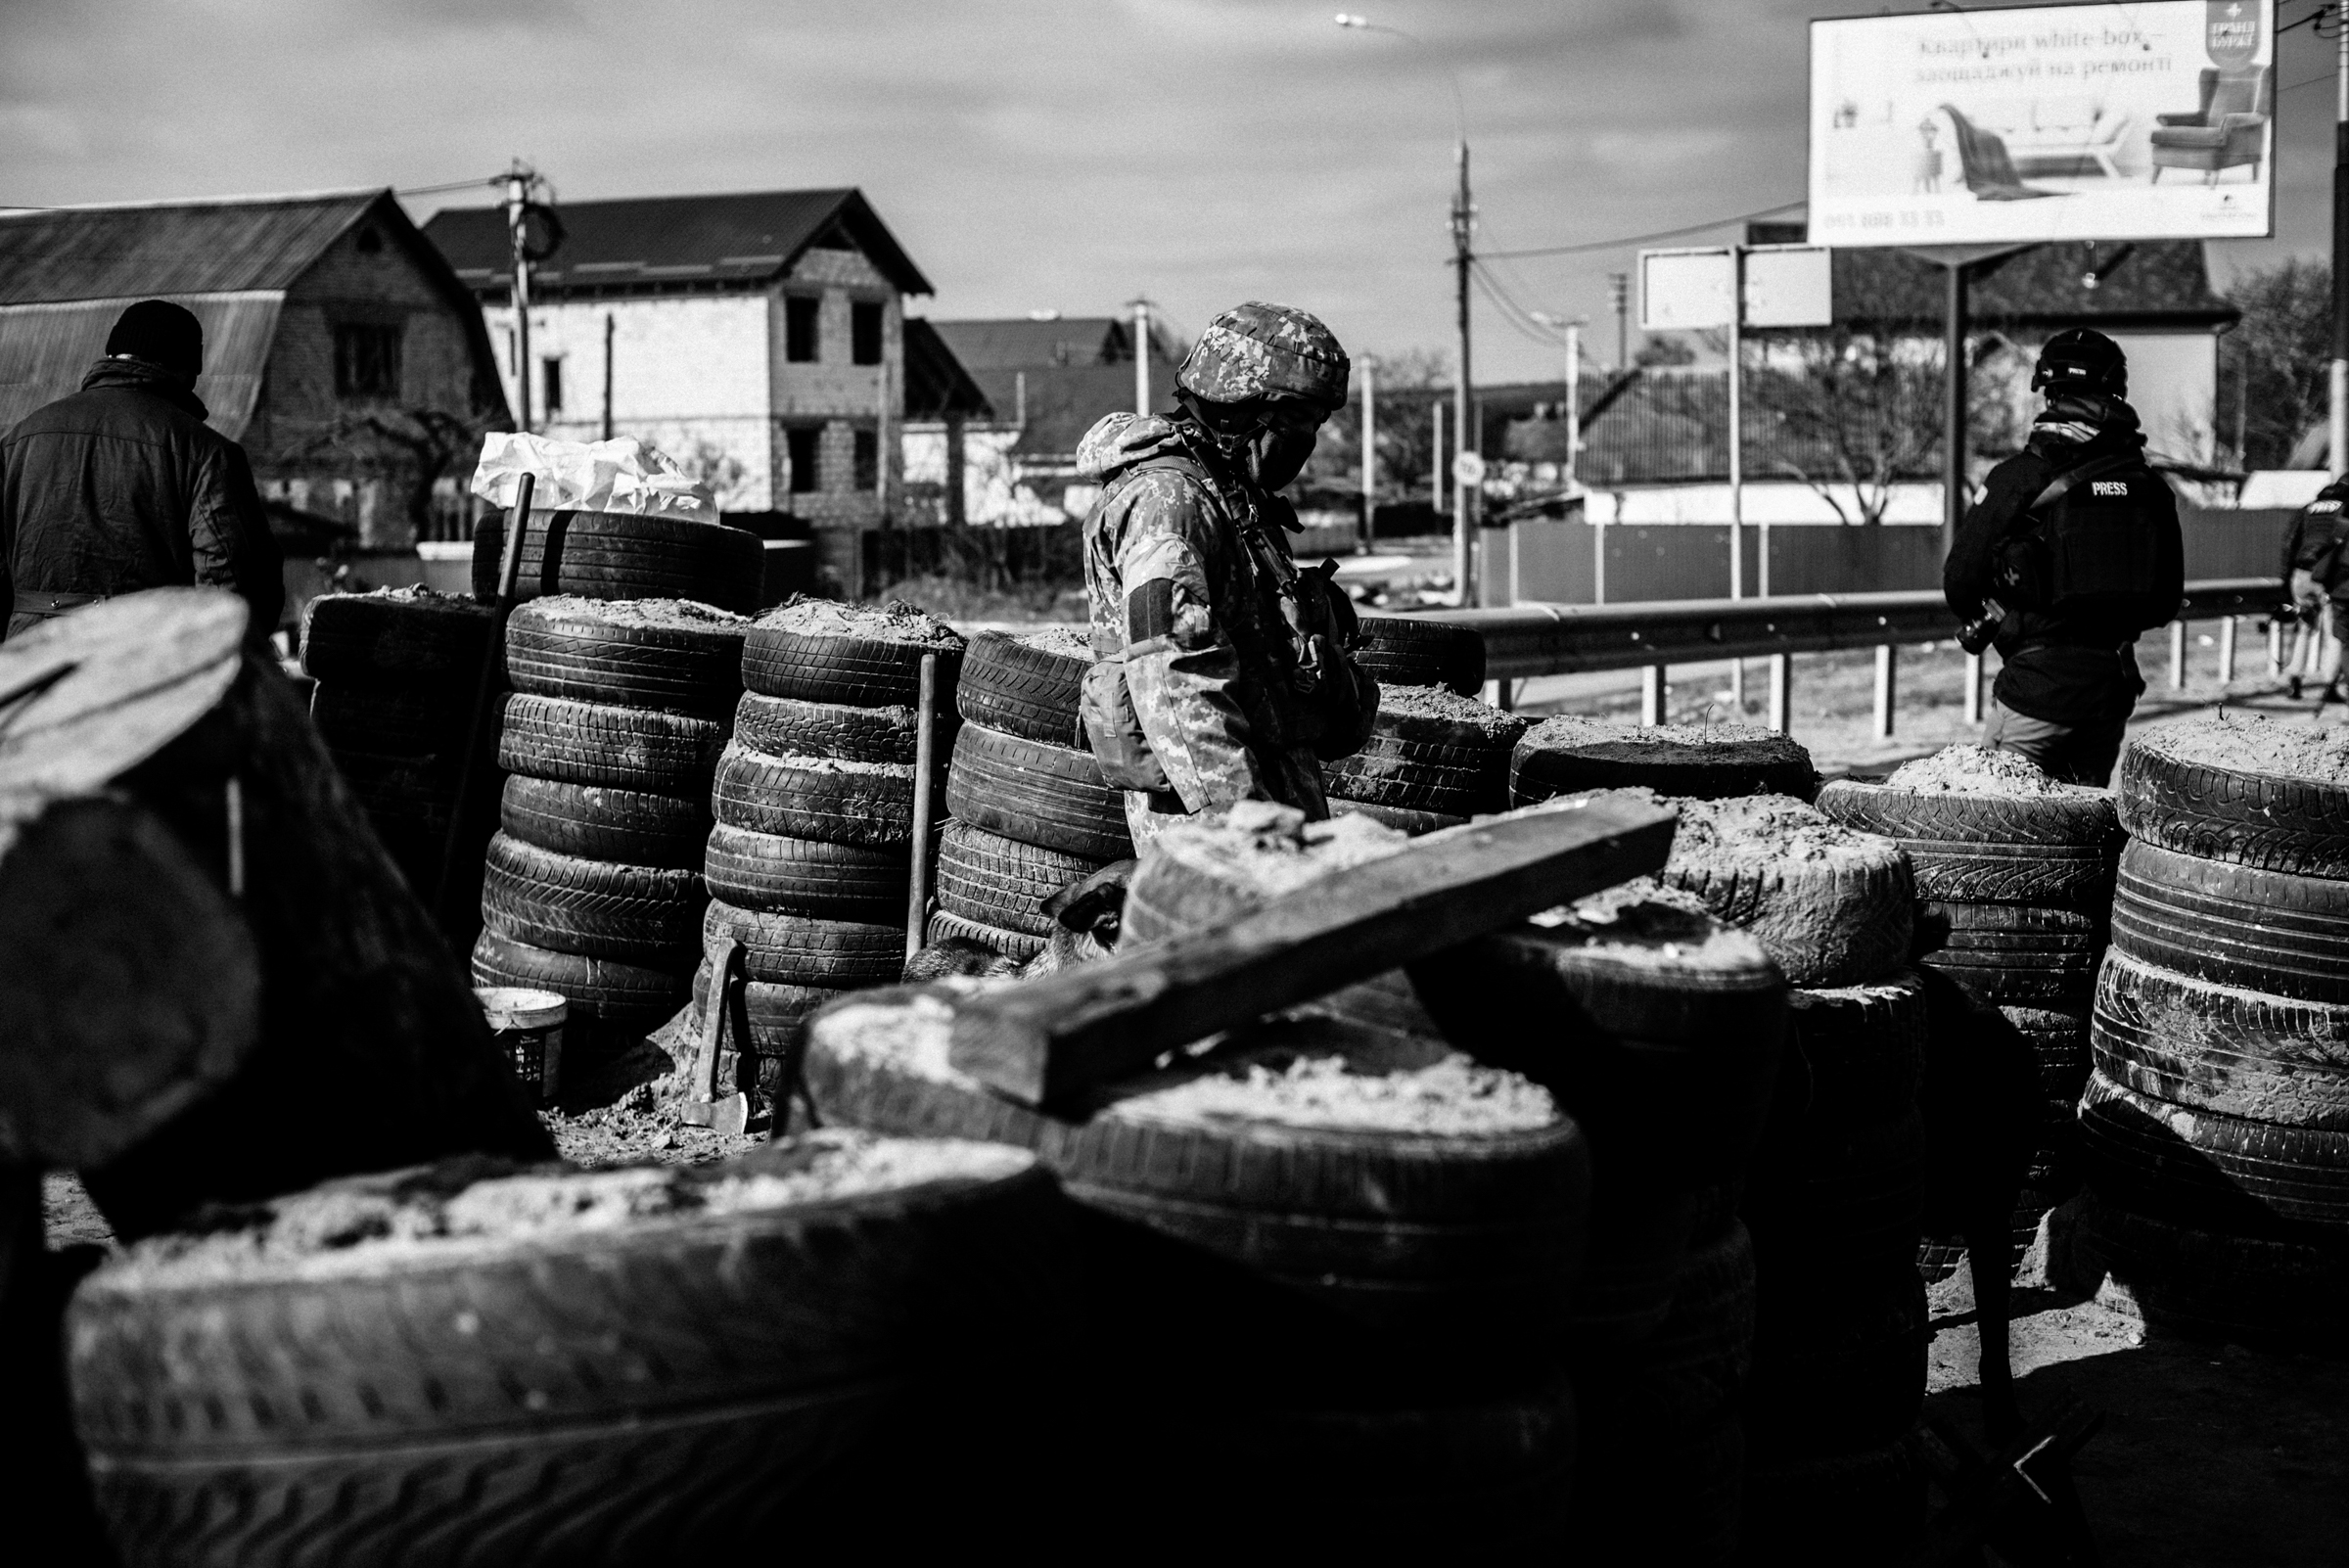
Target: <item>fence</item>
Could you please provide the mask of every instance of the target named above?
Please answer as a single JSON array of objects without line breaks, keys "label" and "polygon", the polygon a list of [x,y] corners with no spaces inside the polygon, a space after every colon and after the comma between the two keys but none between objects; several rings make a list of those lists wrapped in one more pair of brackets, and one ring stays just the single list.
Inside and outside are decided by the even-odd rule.
[{"label": "fence", "polygon": [[[1938,591],[1911,591],[1592,606],[1522,605],[1513,608],[1432,612],[1424,619],[1475,628],[1485,640],[1487,677],[1498,682],[1503,707],[1511,706],[1516,680],[1538,675],[1636,669],[1643,670],[1642,723],[1661,723],[1672,664],[1769,658],[1769,726],[1785,733],[1790,723],[1793,655],[1872,646],[1876,653],[1874,719],[1878,739],[1894,734],[1899,646],[1956,637],[1958,623]],[[2218,621],[2221,680],[2234,679],[2240,617],[2273,614],[2284,605],[2280,580],[2266,576],[2189,581],[2179,618],[2170,624],[2171,686],[2183,687],[2188,621]],[[1980,721],[1983,662],[1969,655],[1965,693],[1966,721]],[[2267,652],[2271,674],[2280,671],[2280,624],[2271,620]]]}]

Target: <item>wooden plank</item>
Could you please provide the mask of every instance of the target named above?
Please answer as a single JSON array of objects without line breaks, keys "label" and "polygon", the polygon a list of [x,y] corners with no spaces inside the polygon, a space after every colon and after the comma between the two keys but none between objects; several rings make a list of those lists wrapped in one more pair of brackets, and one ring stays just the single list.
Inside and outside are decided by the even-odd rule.
[{"label": "wooden plank", "polygon": [[1540,911],[1663,867],[1678,815],[1671,807],[1601,798],[1574,809],[1540,811],[1430,834],[1392,855],[1332,873],[1222,928],[1179,937],[1051,977],[971,998],[958,1005],[948,1046],[950,1064],[1017,1102],[1033,1106],[1064,1103],[1088,1086],[1140,1070],[1165,1051],[1503,928]]}]

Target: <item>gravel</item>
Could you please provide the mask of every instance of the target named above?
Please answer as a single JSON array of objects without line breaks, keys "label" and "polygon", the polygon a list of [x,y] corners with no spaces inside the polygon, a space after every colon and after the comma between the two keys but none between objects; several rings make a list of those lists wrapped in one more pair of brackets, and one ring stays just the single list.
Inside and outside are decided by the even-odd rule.
[{"label": "gravel", "polygon": [[1678,751],[1701,754],[1734,748],[1744,753],[1756,765],[1786,761],[1809,763],[1810,754],[1789,737],[1765,727],[1731,723],[1643,725],[1578,715],[1562,715],[1545,719],[1526,733],[1522,744],[1530,749],[1563,751],[1592,750],[1621,756],[1649,758]]},{"label": "gravel", "polygon": [[556,595],[533,600],[516,610],[516,617],[528,619],[581,621],[633,629],[738,632],[749,626],[749,618],[707,604],[692,600],[656,598],[622,600],[593,599],[576,595]]},{"label": "gravel", "polygon": [[1048,655],[1090,663],[1092,659],[1090,639],[1083,630],[1070,626],[1049,626],[1021,634],[1012,640]]},{"label": "gravel", "polygon": [[1888,841],[1840,826],[1810,806],[1787,796],[1760,795],[1709,801],[1681,799],[1665,802],[1678,807],[1681,814],[1665,875],[1705,866],[1719,869],[1737,864],[1759,865],[1787,858],[1802,861],[1845,860],[1855,864],[1871,863],[1902,853]]},{"label": "gravel", "polygon": [[961,649],[966,639],[944,622],[912,605],[895,599],[878,604],[857,604],[795,595],[758,619],[755,625],[806,636],[848,636],[947,649]]},{"label": "gravel", "polygon": [[1149,901],[1147,882],[1154,861],[1171,856],[1268,900],[1338,870],[1391,855],[1410,844],[1407,836],[1359,813],[1347,813],[1314,823],[1294,807],[1262,802],[1242,802],[1216,815],[1189,818],[1169,827],[1147,851],[1136,879],[1143,901]]},{"label": "gravel", "polygon": [[2089,787],[2060,783],[2022,755],[1962,742],[1902,764],[1885,781],[1887,787],[1921,794],[1960,794],[2026,798],[2100,794]]},{"label": "gravel", "polygon": [[1381,685],[1378,716],[1383,720],[1392,717],[1421,718],[1473,727],[1497,747],[1512,746],[1531,725],[1530,718],[1501,711],[1476,699],[1460,696],[1441,686]]},{"label": "gravel", "polygon": [[2261,774],[2349,784],[2349,727],[2316,728],[2267,715],[2221,710],[2214,715],[2155,726],[2132,738],[2131,744],[2177,761]]}]

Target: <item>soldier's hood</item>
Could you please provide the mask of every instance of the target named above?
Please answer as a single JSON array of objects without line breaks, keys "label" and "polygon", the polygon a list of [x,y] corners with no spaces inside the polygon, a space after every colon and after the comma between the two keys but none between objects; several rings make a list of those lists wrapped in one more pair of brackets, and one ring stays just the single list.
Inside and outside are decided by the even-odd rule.
[{"label": "soldier's hood", "polygon": [[1137,464],[1158,456],[1184,452],[1174,422],[1163,416],[1119,412],[1102,417],[1082,438],[1076,453],[1080,477],[1104,484]]}]

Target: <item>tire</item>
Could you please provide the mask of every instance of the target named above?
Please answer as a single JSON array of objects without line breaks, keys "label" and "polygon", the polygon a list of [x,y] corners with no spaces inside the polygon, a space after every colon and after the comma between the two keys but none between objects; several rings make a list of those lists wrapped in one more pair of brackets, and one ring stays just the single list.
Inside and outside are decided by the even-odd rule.
[{"label": "tire", "polygon": [[2241,1119],[2349,1134],[2349,1007],[2296,1001],[2209,984],[2116,953],[2108,958],[2099,977],[2089,1042],[2096,1070],[2115,1083],[2171,1104]]},{"label": "tire", "polygon": [[879,1130],[909,1129],[1036,1148],[1078,1203],[1236,1264],[1352,1323],[1460,1354],[1553,1345],[1580,1251],[1590,1162],[1579,1128],[1562,1114],[1544,1127],[1442,1136],[1235,1118],[1155,1119],[1124,1105],[1141,1092],[1242,1070],[1248,1063],[1334,1055],[1383,1074],[1442,1059],[1450,1048],[1430,1041],[1406,1055],[1390,1037],[1318,1019],[1271,1027],[1165,1075],[1102,1088],[1082,1120],[1048,1118],[1002,1100],[952,1070],[921,1069],[947,1023],[939,989],[904,987],[840,1002],[808,1024],[807,1084],[825,1118]]},{"label": "tire", "polygon": [[534,601],[516,610],[508,622],[506,647],[507,677],[517,691],[584,702],[652,709],[720,718],[730,717],[739,698],[744,621],[740,617],[703,605],[665,600],[621,604],[567,596]]},{"label": "tire", "polygon": [[744,946],[748,978],[754,982],[851,990],[894,982],[901,972],[905,957],[905,927],[752,911],[713,899],[702,916],[703,945],[732,935]]},{"label": "tire", "polygon": [[935,886],[940,908],[955,915],[1043,940],[1058,927],[1040,908],[1045,899],[1100,868],[1100,862],[1022,843],[963,822],[949,820],[944,826],[938,852]]},{"label": "tire", "polygon": [[502,832],[523,843],[562,854],[610,863],[699,870],[710,831],[707,807],[701,801],[602,786],[571,784],[509,774],[501,795],[499,821]]},{"label": "tire", "polygon": [[1106,785],[1091,753],[1010,735],[975,723],[966,723],[956,738],[946,793],[949,815],[999,835],[1101,863],[1131,857],[1135,852],[1126,823],[1124,795]]},{"label": "tire", "polygon": [[2349,879],[2349,784],[2335,779],[2264,773],[2192,756],[2222,747],[2241,756],[2245,731],[2278,721],[2222,715],[2157,727],[2133,738],[2122,755],[2117,791],[2120,817],[2130,836],[2180,853],[2306,877]]},{"label": "tire", "polygon": [[[320,737],[331,750],[367,752],[405,757],[440,755],[461,756],[467,739],[475,692],[438,684],[365,685],[355,681],[320,682],[310,698],[310,715]],[[494,705],[486,718],[489,725],[497,722]]]},{"label": "tire", "polygon": [[[765,696],[756,692],[744,692],[734,718],[734,739],[741,746],[768,756],[824,758],[856,762],[913,766],[918,757],[918,718],[914,709],[901,707],[858,707]],[[944,729],[937,739],[936,755],[944,759],[950,747],[953,719],[942,715]]]},{"label": "tire", "polygon": [[2012,796],[1909,790],[1873,778],[1848,777],[1821,784],[1816,804],[1822,812],[1846,827],[1899,840],[2007,846],[2021,845],[2097,849],[2109,856],[2118,853],[2123,835],[2111,797],[2104,791],[2073,786],[2047,796]]},{"label": "tire", "polygon": [[933,911],[928,920],[925,933],[926,945],[953,939],[975,942],[1017,962],[1023,963],[1043,952],[1049,940],[952,913],[943,908]]},{"label": "tire", "polygon": [[2110,1280],[2124,1288],[2139,1314],[2155,1328],[2195,1338],[2302,1354],[2336,1351],[2345,1304],[2349,1304],[2349,1246],[2308,1239],[2275,1240],[2226,1233],[2129,1209],[2091,1188],[2058,1220],[2070,1222],[2064,1245],[2051,1250],[2050,1265],[2073,1289],[2095,1294]]},{"label": "tire", "polygon": [[2149,1212],[2222,1221],[2214,1228],[2275,1234],[2277,1223],[2349,1227],[2349,1134],[2329,1130],[2287,1127],[2179,1107],[2127,1087],[2097,1074],[2091,1078],[2081,1101],[2081,1130],[2093,1179],[2124,1203],[2142,1195]]},{"label": "tire", "polygon": [[516,692],[505,699],[498,754],[499,766],[509,772],[576,784],[607,786],[685,797],[706,797],[717,760],[727,743],[727,725],[716,719]]},{"label": "tire", "polygon": [[909,898],[909,852],[771,835],[719,823],[710,829],[703,865],[706,882],[712,897],[748,910],[806,915],[848,922],[884,924],[902,917]]},{"label": "tire", "polygon": [[616,1025],[655,1025],[672,1015],[687,997],[686,979],[676,970],[651,968],[543,948],[484,930],[476,941],[471,955],[471,976],[477,986],[507,986],[555,992],[567,998],[574,1016]]},{"label": "tire", "polygon": [[1510,753],[1530,722],[1473,701],[1406,687],[1384,695],[1369,737],[1358,753],[1323,765],[1324,787],[1348,798],[1409,810],[1460,817],[1508,809]]},{"label": "tire", "polygon": [[1482,635],[1469,627],[1403,615],[1363,614],[1359,619],[1359,633],[1352,657],[1384,686],[1441,686],[1462,696],[1474,696],[1485,683],[1485,650]]},{"label": "tire", "polygon": [[[1914,897],[1908,859],[1898,848],[1878,838],[1835,827],[1791,799],[1767,797],[1752,801],[1685,802],[1681,807],[1682,824],[1660,881],[1700,898],[1717,917],[1752,933],[1796,988],[1833,988],[1865,984],[1904,967],[1910,953]],[[1784,834],[1790,830],[1803,844],[1802,853],[1790,853]]]},{"label": "tire", "polygon": [[[805,1022],[814,1011],[850,992],[836,989],[749,982],[744,988],[751,1037],[747,1046],[729,1032],[724,1038],[718,1064],[718,1084],[762,1094],[770,1104],[780,1105],[793,1090],[789,1078],[804,1036]],[[698,1056],[708,1014],[710,970],[706,960],[692,976],[691,1002],[684,1044]]]},{"label": "tire", "polygon": [[[605,600],[672,599],[695,601],[742,615],[756,614],[763,581],[765,550],[758,535],[730,526],[686,519],[598,512],[533,510],[524,539],[516,591],[518,601],[566,594]],[[503,544],[504,516],[486,516],[476,529],[473,564],[473,592],[484,601],[494,593]]]},{"label": "tire", "polygon": [[[1014,1280],[1053,1224],[1051,1181],[1009,1150],[960,1157],[969,1174],[784,1208],[669,1200],[607,1223],[530,1236],[387,1243],[377,1267],[336,1266],[332,1245],[244,1264],[227,1276],[141,1268],[143,1250],[83,1279],[68,1308],[72,1416],[114,1545],[126,1565],[616,1564],[711,1556],[791,1530],[878,1446],[904,1383],[952,1328],[937,1303],[1004,1294],[988,1255]],[[465,1188],[481,1160],[329,1185],[330,1192]],[[794,1167],[788,1149],[668,1176],[685,1191]],[[610,1176],[538,1170],[516,1177],[530,1192],[594,1191]],[[981,1316],[1011,1317],[1009,1301]]]},{"label": "tire", "polygon": [[1748,725],[1638,725],[1568,715],[1547,719],[1529,730],[1517,744],[1510,765],[1509,800],[1516,807],[1592,789],[1645,787],[1667,796],[1693,799],[1718,799],[1749,795],[1782,795],[1808,801],[1819,785],[1808,751],[1784,735]]},{"label": "tire", "polygon": [[969,645],[955,696],[961,718],[1006,734],[1065,747],[1082,747],[1081,700],[1082,676],[1092,662],[1089,644],[1082,630],[1054,627],[1019,636],[992,630],[980,632]]},{"label": "tire", "polygon": [[1841,1282],[1854,1274],[1897,1265],[1911,1270],[1920,1237],[1923,1192],[1923,1124],[1914,1110],[1900,1118],[1846,1131],[1811,1130],[1792,1148],[1767,1150],[1750,1175],[1741,1212],[1761,1254],[1768,1290],[1814,1300],[1829,1313]]},{"label": "tire", "polygon": [[603,863],[533,847],[501,832],[490,840],[483,897],[484,926],[502,936],[541,947],[656,968],[689,963],[699,949],[698,929],[705,895],[699,871]]},{"label": "tire", "polygon": [[2085,1004],[2105,944],[2104,923],[2080,911],[2026,905],[1926,903],[1919,904],[1918,927],[1946,933],[1942,945],[1921,961],[1998,1003],[2033,1002]]},{"label": "tire", "polygon": [[1438,812],[1410,809],[1353,800],[1333,795],[1327,798],[1327,804],[1333,816],[1351,813],[1359,814],[1413,837],[1464,824],[1469,818]]},{"label": "tire", "polygon": [[2032,905],[2077,909],[2100,916],[2113,899],[2113,855],[2102,847],[2014,844],[1998,846],[1958,841],[1905,839],[1900,844],[1908,853],[1919,899],[1954,903]]},{"label": "tire", "polygon": [[957,679],[964,655],[964,640],[944,623],[896,600],[880,608],[795,597],[760,617],[750,628],[743,645],[741,675],[746,688],[769,696],[862,707],[917,706],[920,694],[920,665],[924,655],[937,655],[935,701],[940,712],[953,712]]},{"label": "tire", "polygon": [[1841,1130],[1875,1125],[1912,1111],[1922,1086],[1927,1044],[1928,1015],[1924,987],[1913,973],[1903,972],[1869,985],[1824,990],[1796,990],[1789,994],[1790,1039],[1809,1069],[1811,1095],[1807,1106],[1786,1107],[1800,1115],[1803,1128]]},{"label": "tire", "polygon": [[1774,1453],[1848,1453],[1897,1442],[1915,1425],[1923,1405],[1930,1332],[1924,1281],[1908,1258],[1886,1260],[1865,1275],[1851,1278],[1831,1302],[1805,1292],[1788,1293],[1773,1283],[1776,1260],[1765,1247],[1753,1371],[1747,1390],[1747,1433],[1759,1450]]},{"label": "tire", "polygon": [[468,682],[478,682],[484,660],[490,657],[496,618],[486,608],[419,587],[360,594],[324,594],[312,599],[303,609],[301,623],[301,669],[323,684],[424,684],[465,689]]},{"label": "tire", "polygon": [[1588,1237],[1564,1338],[1567,1346],[1583,1355],[1602,1358],[1630,1354],[1660,1331],[1668,1317],[1677,1284],[1687,1265],[1707,1199],[1698,1190],[1662,1191],[1634,1184],[1618,1185],[1616,1167],[1593,1147],[1594,1191],[1588,1223]]},{"label": "tire", "polygon": [[2308,877],[2188,855],[2134,840],[2123,853],[2112,911],[2112,947],[2140,962],[2219,986],[2329,1004],[2349,1004],[2349,882]]},{"label": "tire", "polygon": [[845,761],[823,758],[767,756],[733,742],[721,756],[714,777],[712,800],[716,820],[730,826],[777,836],[884,849],[910,849],[915,772],[910,765]]}]

